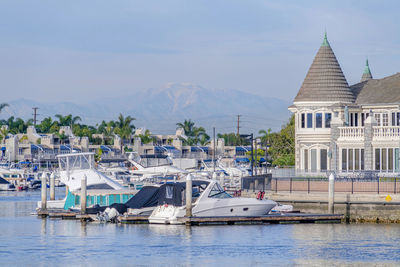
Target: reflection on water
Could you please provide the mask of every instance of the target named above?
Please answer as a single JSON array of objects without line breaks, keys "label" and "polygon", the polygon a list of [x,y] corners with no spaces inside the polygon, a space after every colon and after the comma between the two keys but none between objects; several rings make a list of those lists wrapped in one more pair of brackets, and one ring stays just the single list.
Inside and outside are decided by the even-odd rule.
[{"label": "reflection on water", "polygon": [[[367,263],[397,265],[400,261],[400,227],[396,225],[376,225],[372,224],[358,225],[331,224],[277,225],[213,226],[188,227],[184,226],[139,224],[133,225],[124,225],[88,223],[73,220],[43,219],[29,215],[36,207],[35,201],[40,200],[40,192],[29,192],[7,193],[1,192],[0,197],[0,254],[2,258],[2,265],[76,265],[80,266],[111,265],[168,266],[221,266],[310,265],[332,265],[355,264],[363,265]],[[59,197],[64,194],[64,190],[58,190]]]}]

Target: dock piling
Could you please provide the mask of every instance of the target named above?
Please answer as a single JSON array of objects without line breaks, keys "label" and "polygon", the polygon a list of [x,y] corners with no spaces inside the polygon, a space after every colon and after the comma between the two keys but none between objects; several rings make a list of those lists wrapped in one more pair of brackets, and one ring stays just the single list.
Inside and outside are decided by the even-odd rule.
[{"label": "dock piling", "polygon": [[42,173],[41,180],[41,210],[43,211],[47,209],[47,177],[46,173]]},{"label": "dock piling", "polygon": [[192,215],[192,178],[191,174],[188,174],[186,178],[186,217],[191,217]]},{"label": "dock piling", "polygon": [[81,214],[86,214],[87,194],[87,178],[85,174],[81,181],[81,195],[80,199],[81,207]]},{"label": "dock piling", "polygon": [[334,195],[335,187],[334,180],[335,182],[335,177],[333,173],[331,173],[329,177],[329,190],[328,195],[329,193],[328,202],[328,212],[329,214],[333,214],[334,212]]},{"label": "dock piling", "polygon": [[55,200],[55,176],[53,171],[50,176],[50,200]]}]

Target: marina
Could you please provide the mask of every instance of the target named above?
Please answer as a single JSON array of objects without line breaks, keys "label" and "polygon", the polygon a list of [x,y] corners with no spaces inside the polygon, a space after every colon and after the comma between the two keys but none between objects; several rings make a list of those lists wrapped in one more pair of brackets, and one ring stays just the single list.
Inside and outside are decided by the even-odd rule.
[{"label": "marina", "polygon": [[[9,265],[25,265],[27,260],[33,265],[39,265],[46,261],[50,262],[55,261],[60,265],[75,265],[79,266],[100,264],[111,265],[167,266],[176,265],[208,266],[235,265],[247,266],[284,265],[331,265],[338,264],[347,265],[374,264],[397,265],[400,260],[400,251],[398,247],[400,232],[400,227],[395,224],[292,224],[232,225],[226,227],[218,225],[209,225],[205,227],[187,227],[183,225],[119,224],[90,223],[53,217],[43,218],[30,215],[40,197],[40,191],[25,191],[23,192],[0,192],[0,225],[4,231],[0,231],[2,259]],[[56,198],[64,197],[64,188],[56,188]]]}]

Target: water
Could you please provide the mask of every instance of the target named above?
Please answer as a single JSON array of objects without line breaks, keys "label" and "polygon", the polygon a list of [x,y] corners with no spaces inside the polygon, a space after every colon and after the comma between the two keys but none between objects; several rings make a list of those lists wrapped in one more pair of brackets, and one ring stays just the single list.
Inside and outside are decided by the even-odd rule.
[{"label": "water", "polygon": [[[29,214],[35,210],[36,201],[40,199],[40,192],[0,192],[0,254],[2,266],[153,266],[245,266],[332,265],[365,265],[365,264],[398,266],[400,262],[400,225],[386,225],[366,224],[360,225],[330,224],[306,224],[215,226],[200,226],[188,228],[184,226],[154,225],[126,225],[83,223],[74,220],[42,219]],[[60,196],[65,192],[63,188],[56,193]]]}]

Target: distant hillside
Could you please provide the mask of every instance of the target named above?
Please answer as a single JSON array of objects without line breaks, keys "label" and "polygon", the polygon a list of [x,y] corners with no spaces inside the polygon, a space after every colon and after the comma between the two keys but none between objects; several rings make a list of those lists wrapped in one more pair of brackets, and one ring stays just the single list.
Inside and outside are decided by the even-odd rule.
[{"label": "distant hillside", "polygon": [[90,102],[86,105],[63,102],[50,104],[24,99],[9,101],[10,107],[4,109],[0,117],[3,118],[11,116],[20,117],[25,119],[32,118],[32,107],[39,107],[39,119],[57,114],[70,114],[82,116],[83,122],[94,125],[102,120],[116,119],[119,113],[132,116],[137,119],[134,124],[138,127],[144,127],[156,132],[163,133],[174,132],[175,124],[186,119],[192,119],[197,125],[205,127],[210,133],[211,127],[216,127],[217,132],[236,132],[236,122],[238,113],[241,115],[241,132],[255,132],[261,129],[273,128],[275,130],[288,121],[290,113],[287,109],[290,103],[282,100],[255,95],[236,90],[216,90],[204,88],[193,84],[168,84],[164,87],[157,89],[149,89],[122,97],[109,98]]}]

